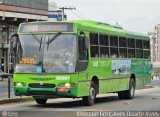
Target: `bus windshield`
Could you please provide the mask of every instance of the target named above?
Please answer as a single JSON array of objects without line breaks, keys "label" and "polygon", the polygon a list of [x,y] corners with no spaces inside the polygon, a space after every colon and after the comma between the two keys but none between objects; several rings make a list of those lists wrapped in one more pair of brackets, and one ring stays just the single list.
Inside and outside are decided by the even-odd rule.
[{"label": "bus windshield", "polygon": [[19,36],[20,42],[19,46],[17,47],[18,59],[15,72],[18,73],[34,73],[39,72],[35,69],[38,67],[41,67],[43,73],[74,73],[75,71],[77,56],[76,52],[77,50],[77,39],[76,35],[70,34],[61,34],[54,39],[54,40],[49,43],[49,47],[47,42],[48,42],[53,38],[55,34],[48,34],[42,35],[29,34],[25,35],[21,35]]}]

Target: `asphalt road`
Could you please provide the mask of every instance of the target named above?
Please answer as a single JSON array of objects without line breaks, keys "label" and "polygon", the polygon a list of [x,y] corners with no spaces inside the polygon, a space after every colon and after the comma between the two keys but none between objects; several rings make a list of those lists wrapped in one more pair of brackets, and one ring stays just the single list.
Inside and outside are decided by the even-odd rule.
[{"label": "asphalt road", "polygon": [[[34,102],[28,102],[18,103],[14,104],[0,105],[0,111],[7,111],[8,114],[17,116],[18,117],[77,117],[88,116],[88,114],[95,117],[100,115],[100,112],[108,112],[101,116],[103,116],[109,112],[119,112],[119,114],[127,114],[122,112],[126,111],[124,112],[131,111],[160,111],[160,81],[154,81],[156,82],[151,82],[155,85],[154,86],[153,88],[149,88],[138,90],[136,90],[136,94],[134,99],[132,100],[119,100],[117,96],[117,94],[113,94],[101,95],[96,99],[96,103],[92,106],[85,106],[81,103],[81,99],[74,99],[60,98],[48,100],[47,104],[45,105],[39,105]],[[155,114],[157,117],[160,116],[160,113],[152,113]]]}]

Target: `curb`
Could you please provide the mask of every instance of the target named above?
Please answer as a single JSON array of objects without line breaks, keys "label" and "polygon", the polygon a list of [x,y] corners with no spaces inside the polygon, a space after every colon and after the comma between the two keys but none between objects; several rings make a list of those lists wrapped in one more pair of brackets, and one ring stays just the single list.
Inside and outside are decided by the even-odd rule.
[{"label": "curb", "polygon": [[24,97],[22,98],[21,96],[20,98],[16,98],[6,99],[0,100],[0,104],[5,104],[14,103],[25,102],[29,101],[33,101],[35,99],[32,97]]},{"label": "curb", "polygon": [[148,85],[147,85],[142,89],[154,88],[154,86]]}]

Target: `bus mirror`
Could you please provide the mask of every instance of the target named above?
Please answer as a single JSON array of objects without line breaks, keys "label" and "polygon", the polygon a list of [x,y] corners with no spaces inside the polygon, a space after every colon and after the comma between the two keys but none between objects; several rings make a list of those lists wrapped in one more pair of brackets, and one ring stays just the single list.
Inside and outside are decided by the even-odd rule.
[{"label": "bus mirror", "polygon": [[83,38],[80,38],[84,40],[86,36],[84,32],[80,32],[80,36]]},{"label": "bus mirror", "polygon": [[84,32],[80,32],[81,39],[85,44],[85,40],[86,36]]}]

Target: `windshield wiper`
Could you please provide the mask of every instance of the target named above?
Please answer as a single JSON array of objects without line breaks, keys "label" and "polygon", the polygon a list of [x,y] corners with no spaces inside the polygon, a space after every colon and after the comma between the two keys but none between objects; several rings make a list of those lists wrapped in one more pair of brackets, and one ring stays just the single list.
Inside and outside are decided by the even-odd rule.
[{"label": "windshield wiper", "polygon": [[39,46],[39,52],[41,50],[42,40],[43,40],[43,36],[41,36],[41,40],[39,40],[32,32],[31,34],[34,38],[40,45]]},{"label": "windshield wiper", "polygon": [[55,38],[56,40],[58,36],[59,37],[62,33],[61,32],[57,32],[51,39],[46,42],[47,46],[47,50],[48,50],[49,44],[55,40]]}]

